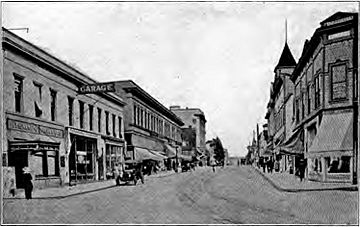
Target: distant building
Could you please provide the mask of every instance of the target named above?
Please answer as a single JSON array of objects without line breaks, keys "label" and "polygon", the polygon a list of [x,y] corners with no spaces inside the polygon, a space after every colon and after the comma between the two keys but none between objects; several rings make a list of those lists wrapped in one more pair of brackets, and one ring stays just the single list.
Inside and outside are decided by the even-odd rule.
[{"label": "distant building", "polygon": [[[200,162],[205,162],[206,158],[205,152],[206,150],[205,140],[206,130],[206,119],[203,111],[198,108],[180,108],[180,106],[170,106],[170,110],[176,114],[184,123],[182,127],[182,133],[183,143],[182,148],[183,152],[198,158]],[[205,163],[200,163],[203,164]]]},{"label": "distant building", "polygon": [[184,124],[181,119],[150,95],[134,82],[131,80],[126,80],[122,81],[115,81],[116,93],[125,99],[126,105],[124,110],[125,124],[125,139],[127,143],[127,153],[125,159],[145,159],[163,160],[167,158],[175,158],[181,151],[181,128]]}]

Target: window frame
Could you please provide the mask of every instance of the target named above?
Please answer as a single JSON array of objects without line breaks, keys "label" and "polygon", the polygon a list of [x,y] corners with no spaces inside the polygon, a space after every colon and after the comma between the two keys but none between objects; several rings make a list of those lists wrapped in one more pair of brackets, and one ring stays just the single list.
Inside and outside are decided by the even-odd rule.
[{"label": "window frame", "polygon": [[74,124],[74,104],[75,98],[74,98],[70,96],[68,96],[68,120],[69,126],[73,126]]},{"label": "window frame", "polygon": [[57,119],[57,94],[59,92],[51,88],[49,89],[50,91],[50,115],[51,121],[56,121]]},{"label": "window frame", "polygon": [[[349,88],[348,75],[348,70],[347,61],[338,61],[332,64],[329,64],[330,72],[330,98],[331,102],[339,102],[343,101],[348,100],[349,94]],[[344,66],[345,68],[345,76],[343,81],[341,81],[333,82],[333,68],[337,67],[341,67],[339,66]],[[334,84],[345,84],[345,97],[334,98]]]},{"label": "window frame", "polygon": [[[24,111],[23,95],[24,85],[24,77],[19,75],[15,73],[13,74],[14,78],[14,109],[16,113],[23,113]],[[15,86],[18,85],[17,88],[19,88],[19,91],[18,91],[16,91]],[[19,84],[15,83],[18,81],[19,81]],[[17,97],[19,97],[19,100],[17,100]],[[18,95],[17,96],[17,92],[20,94]]]}]

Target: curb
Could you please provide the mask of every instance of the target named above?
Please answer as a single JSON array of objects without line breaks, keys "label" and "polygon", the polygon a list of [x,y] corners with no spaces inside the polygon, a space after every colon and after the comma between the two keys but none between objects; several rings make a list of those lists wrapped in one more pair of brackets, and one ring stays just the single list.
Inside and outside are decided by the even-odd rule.
[{"label": "curb", "polygon": [[[51,196],[44,197],[40,196],[34,197],[31,199],[38,199],[42,200],[49,199],[62,199],[79,195],[81,195],[94,192],[108,189],[116,187],[120,187],[114,184],[109,186],[101,187],[94,189],[90,190],[86,190],[79,192],[70,193],[65,195]],[[161,178],[173,175],[176,173],[167,173],[169,174],[150,175],[149,178]],[[3,197],[4,200],[25,200],[25,198],[23,197]],[[45,188],[44,190],[46,190]]]},{"label": "curb", "polygon": [[267,181],[276,189],[279,191],[286,192],[295,193],[302,192],[321,191],[332,191],[336,190],[343,191],[358,191],[358,187],[356,186],[341,187],[323,188],[319,188],[301,189],[293,189],[285,188],[281,187],[259,170],[256,168],[252,166],[250,166],[254,169]]}]

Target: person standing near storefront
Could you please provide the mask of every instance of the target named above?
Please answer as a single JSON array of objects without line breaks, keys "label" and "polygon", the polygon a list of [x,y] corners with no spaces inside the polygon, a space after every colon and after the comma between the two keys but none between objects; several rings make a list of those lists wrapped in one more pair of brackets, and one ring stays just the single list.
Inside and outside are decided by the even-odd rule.
[{"label": "person standing near storefront", "polygon": [[306,163],[304,159],[302,157],[299,162],[299,173],[300,181],[303,181],[305,173],[306,165]]},{"label": "person standing near storefront", "polygon": [[25,197],[27,200],[32,199],[32,192],[33,188],[32,177],[30,172],[30,168],[28,167],[24,167],[23,170],[23,176],[25,191]]}]

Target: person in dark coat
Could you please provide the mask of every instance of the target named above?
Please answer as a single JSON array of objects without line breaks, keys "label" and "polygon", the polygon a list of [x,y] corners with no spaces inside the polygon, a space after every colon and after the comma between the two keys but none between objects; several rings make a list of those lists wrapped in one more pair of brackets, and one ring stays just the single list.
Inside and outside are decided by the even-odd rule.
[{"label": "person in dark coat", "polygon": [[136,165],[135,172],[135,176],[136,178],[141,180],[142,184],[144,184],[144,176],[143,169],[144,165],[143,163],[139,163]]},{"label": "person in dark coat", "polygon": [[28,167],[24,167],[23,170],[23,176],[25,191],[25,197],[27,200],[32,199],[32,189],[33,191],[32,177],[30,173],[30,169]]},{"label": "person in dark coat", "polygon": [[305,175],[306,163],[306,162],[302,157],[299,162],[299,168],[298,166],[299,170],[299,173],[300,181],[303,181]]}]

